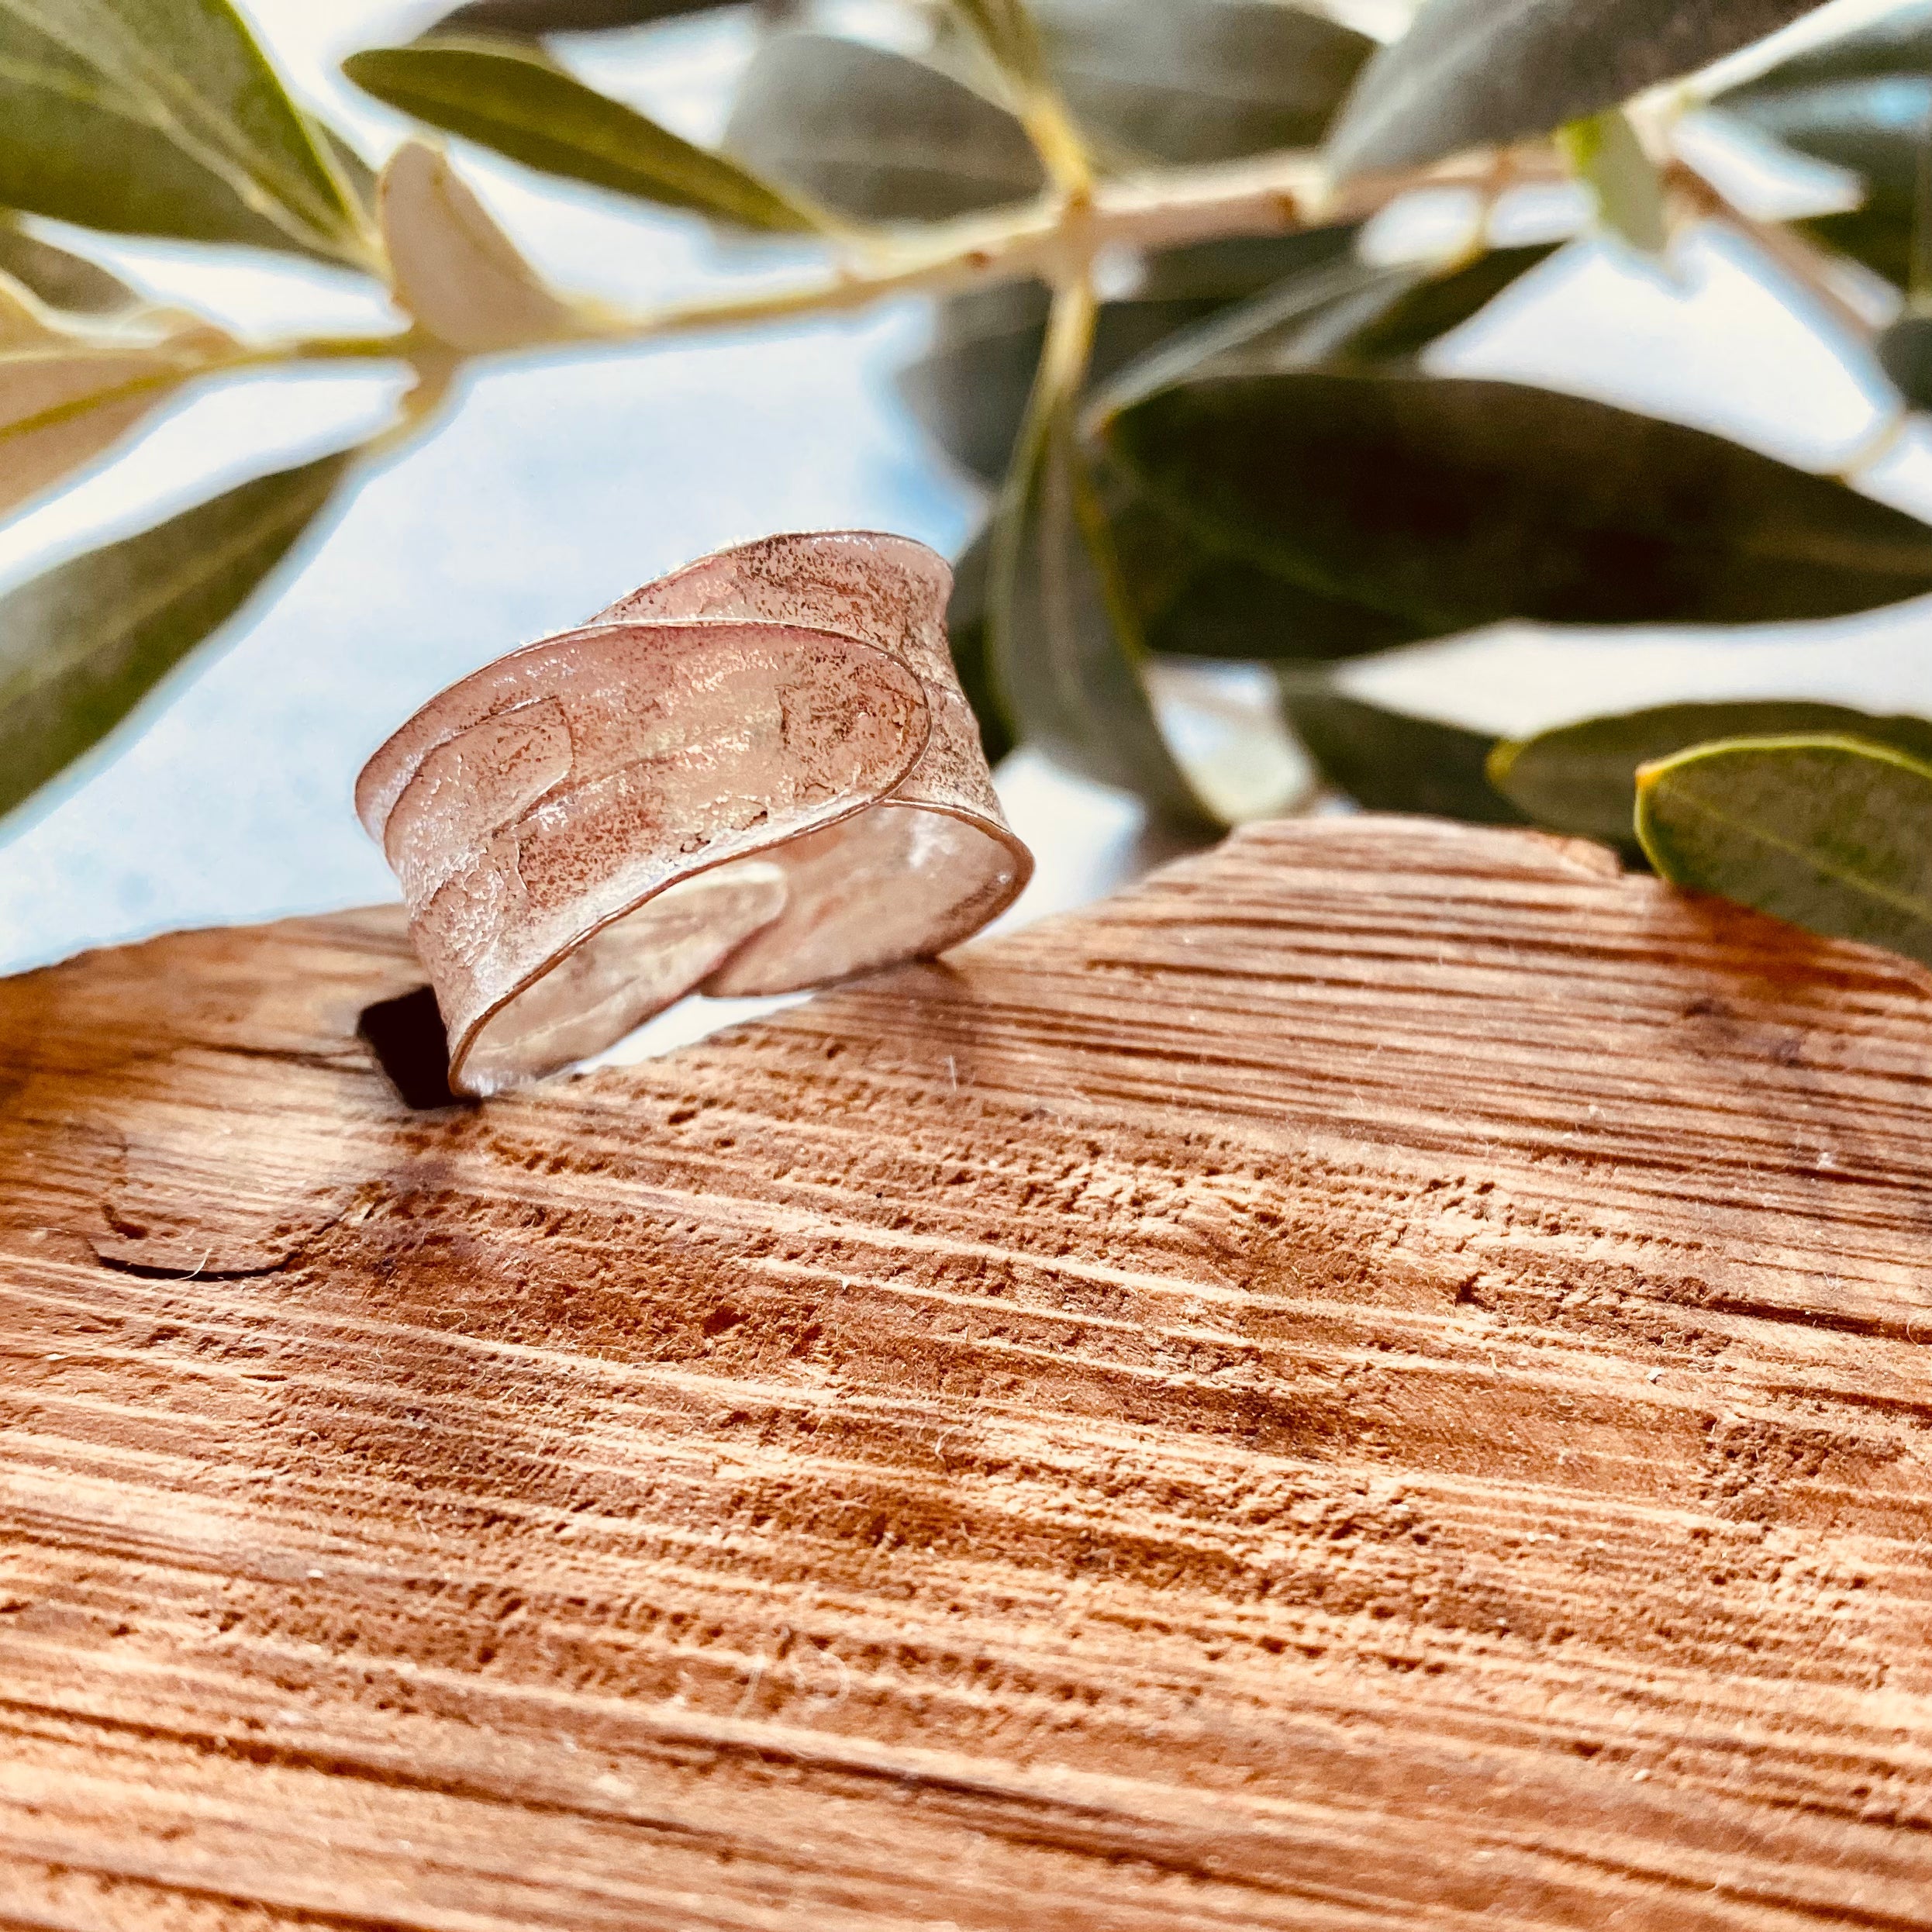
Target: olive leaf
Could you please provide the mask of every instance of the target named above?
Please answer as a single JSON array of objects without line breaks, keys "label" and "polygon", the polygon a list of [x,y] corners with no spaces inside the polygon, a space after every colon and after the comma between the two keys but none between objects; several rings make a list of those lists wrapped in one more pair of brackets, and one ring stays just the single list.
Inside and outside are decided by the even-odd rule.
[{"label": "olive leaf", "polygon": [[1571,123],[1559,130],[1558,140],[1574,173],[1591,188],[1603,225],[1640,252],[1656,255],[1664,251],[1668,237],[1665,191],[1658,171],[1644,148],[1627,117],[1620,109],[1610,109]]},{"label": "olive leaf", "polygon": [[0,272],[12,278],[53,309],[89,316],[113,316],[137,305],[141,299],[136,292],[110,271],[95,262],[25,232],[10,219],[0,216]]},{"label": "olive leaf", "polygon": [[147,531],[69,561],[0,597],[0,812],[9,812],[119,724],[161,678],[235,614],[319,514],[344,474],[350,457],[337,454],[248,482]]},{"label": "olive leaf", "polygon": [[439,150],[420,141],[409,141],[398,150],[383,170],[378,191],[380,219],[398,299],[424,329],[450,347],[469,354],[505,350],[572,333],[578,325],[570,305],[546,286]]},{"label": "olive leaf", "polygon": [[1619,104],[1651,86],[1697,69],[1777,29],[1811,9],[1819,0],[1426,0],[1406,33],[1369,62],[1340,116],[1327,150],[1337,178],[1433,161],[1464,150],[1537,136]]},{"label": "olive leaf", "polygon": [[1046,179],[1033,145],[1017,119],[1006,110],[940,71],[889,51],[830,35],[799,31],[778,33],[761,46],[740,82],[721,147],[751,169],[843,215],[866,221],[930,220],[1031,198],[1043,189]]},{"label": "olive leaf", "polygon": [[1863,79],[1895,74],[1932,74],[1932,0],[1913,0],[1913,3],[1894,7],[1860,29],[1819,43],[1787,58],[1720,97],[1727,106],[1749,97],[1789,91],[1837,81]]},{"label": "olive leaf", "polygon": [[436,22],[430,31],[540,36],[553,33],[602,31],[642,26],[655,21],[715,10],[728,0],[469,0]]},{"label": "olive leaf", "polygon": [[1864,183],[1865,200],[1858,209],[1809,218],[1801,227],[1901,287],[1909,283],[1920,158],[1932,124],[1932,76],[1895,74],[1866,80],[1853,79],[1782,91],[1741,91],[1722,96],[1720,105],[1767,136],[1796,151],[1857,174]]},{"label": "olive leaf", "polygon": [[[953,298],[939,305],[930,351],[899,374],[899,392],[929,433],[957,462],[989,481],[1002,476],[1011,457],[1044,340],[1050,298],[1037,281],[1006,283]],[[1100,307],[1089,365],[1089,382],[1105,381],[1169,336],[1267,288],[1321,271],[1348,257],[1357,230],[1338,226],[1283,236],[1190,245],[1156,253],[1147,260],[1142,285],[1133,295]]]},{"label": "olive leaf", "polygon": [[0,354],[0,514],[6,513],[82,468],[116,443],[185,381],[211,366],[215,360],[198,342],[177,340],[151,346],[115,347],[64,336],[20,331],[10,349]]},{"label": "olive leaf", "polygon": [[341,177],[228,0],[0,0],[0,204],[102,229],[252,244],[329,256],[367,267],[371,254],[362,221]]},{"label": "olive leaf", "polygon": [[1485,764],[1496,740],[1492,735],[1371,703],[1291,671],[1282,678],[1282,708],[1307,753],[1324,778],[1360,805],[1370,810],[1437,815],[1478,824],[1522,824],[1525,816],[1489,783]]},{"label": "olive leaf", "polygon": [[539,50],[508,40],[438,39],[402,48],[371,50],[350,56],[342,70],[357,85],[388,105],[536,169],[664,205],[690,209],[747,228],[778,231],[807,231],[819,224],[803,208],[729,160],[689,143],[633,109],[595,91],[550,61]]},{"label": "olive leaf", "polygon": [[1127,153],[1172,163],[1200,163],[1317,143],[1375,43],[1323,16],[1274,0],[1144,0],[1123,7],[1118,0],[1034,0],[1047,64],[1070,108],[1088,130]]},{"label": "olive leaf", "polygon": [[988,652],[987,609],[992,532],[990,524],[983,526],[954,564],[954,585],[947,609],[947,626],[953,661],[963,692],[978,721],[983,748],[989,765],[996,764],[1013,749],[1016,740],[994,682]]},{"label": "olive leaf", "polygon": [[1227,549],[1329,596],[1363,602],[1445,633],[1512,617],[1561,623],[1737,623],[1844,615],[1932,591],[1932,528],[1847,488],[1703,432],[1567,395],[1504,382],[1431,377],[1402,368],[1320,368],[1258,376],[1212,376],[1177,384],[1102,417],[1099,426],[1114,457],[1165,509]]},{"label": "olive leaf", "polygon": [[1887,326],[1872,345],[1882,368],[1907,403],[1916,409],[1932,409],[1932,315],[1907,314]]},{"label": "olive leaf", "polygon": [[1023,99],[1050,86],[1037,26],[1025,0],[950,0],[950,12],[966,26],[998,72]]},{"label": "olive leaf", "polygon": [[1596,717],[1496,745],[1487,769],[1492,784],[1535,822],[1561,830],[1628,846],[1635,841],[1634,816],[1638,768],[1692,747],[1716,740],[1779,736],[1844,735],[1880,743],[1918,758],[1932,761],[1932,721],[1911,716],[1875,716],[1834,704],[1797,700],[1744,700],[1670,704],[1620,715]]},{"label": "olive leaf", "polygon": [[1823,934],[1882,945],[1932,964],[1932,765],[1877,743],[1841,735],[1739,738],[1696,747],[1639,769],[1635,826],[1645,853],[1660,875],[1675,884],[1721,895]]},{"label": "olive leaf", "polygon": [[1195,826],[1214,823],[1168,748],[1144,679],[1144,648],[1119,581],[1106,519],[1076,436],[1074,409],[1092,337],[1094,303],[1087,288],[1075,285],[1060,292],[1013,468],[995,515],[988,568],[987,636],[992,681],[1019,733],[1073,771],[1139,793],[1164,819]]}]

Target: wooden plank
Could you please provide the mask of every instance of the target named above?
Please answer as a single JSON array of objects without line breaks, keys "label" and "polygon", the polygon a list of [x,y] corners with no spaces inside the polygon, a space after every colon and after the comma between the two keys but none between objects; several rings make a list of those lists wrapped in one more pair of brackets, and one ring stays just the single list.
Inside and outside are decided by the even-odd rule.
[{"label": "wooden plank", "polygon": [[0,1924],[84,1932],[297,1927],[739,1929],[1721,1928],[1931,1925],[1932,982],[1913,965],[1622,876],[1598,848],[1425,822],[1362,819],[1260,826],[1095,910],[862,984],[657,1063],[562,1082],[479,1109],[409,1113],[354,1038],[359,1010],[418,978],[390,912],[164,938],[0,985],[5,1191],[0,1277]]}]

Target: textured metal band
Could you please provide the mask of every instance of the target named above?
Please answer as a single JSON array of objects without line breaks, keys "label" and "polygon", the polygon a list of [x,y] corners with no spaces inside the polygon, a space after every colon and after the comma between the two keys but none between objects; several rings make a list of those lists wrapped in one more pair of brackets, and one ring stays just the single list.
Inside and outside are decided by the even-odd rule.
[{"label": "textured metal band", "polygon": [[511,653],[430,700],[369,760],[356,788],[358,815],[395,869],[449,1033],[452,1086],[485,1095],[549,1073],[599,1050],[690,990],[740,995],[794,990],[944,950],[967,937],[1013,901],[1032,872],[1031,855],[1005,823],[945,639],[949,567],[923,545],[888,534],[846,532],[775,536],[716,554],[643,588],[581,627]]}]

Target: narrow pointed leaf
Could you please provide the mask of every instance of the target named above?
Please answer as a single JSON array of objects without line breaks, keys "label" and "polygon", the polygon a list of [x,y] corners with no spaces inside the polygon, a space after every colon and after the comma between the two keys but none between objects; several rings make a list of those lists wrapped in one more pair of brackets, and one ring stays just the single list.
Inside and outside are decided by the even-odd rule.
[{"label": "narrow pointed leaf", "polygon": [[1461,150],[1537,136],[1621,102],[1653,85],[1690,72],[1766,36],[1810,10],[1819,0],[1426,0],[1407,32],[1369,62],[1340,116],[1328,147],[1337,178],[1433,161]]},{"label": "narrow pointed leaf", "polygon": [[991,525],[983,526],[954,564],[954,588],[947,612],[947,626],[953,660],[964,693],[975,716],[988,764],[995,764],[1015,747],[1013,730],[993,680],[988,649],[987,605],[991,550]]},{"label": "narrow pointed leaf", "polygon": [[73,559],[0,598],[0,813],[12,810],[119,725],[161,678],[234,616],[319,516],[343,477],[350,458],[339,454],[251,481],[142,533]]},{"label": "narrow pointed leaf", "polygon": [[1720,98],[1727,107],[1745,98],[1776,94],[1843,80],[1858,80],[1896,74],[1932,75],[1932,4],[1927,0],[1913,0],[1913,4],[1896,6],[1856,31],[1823,43],[1792,57]]},{"label": "narrow pointed leaf", "polygon": [[[940,305],[930,352],[899,375],[899,392],[926,429],[955,460],[989,481],[997,481],[1009,463],[1044,339],[1049,302],[1045,288],[1036,282],[1016,282],[954,297]],[[1144,285],[1134,295],[1101,306],[1088,373],[1090,384],[1106,381],[1161,341],[1271,286],[1323,271],[1348,255],[1356,230],[1340,226],[1282,236],[1198,244],[1157,253],[1148,260]]]},{"label": "narrow pointed leaf", "polygon": [[1072,771],[1138,793],[1158,816],[1197,826],[1213,822],[1168,750],[1143,678],[1144,647],[1119,582],[1106,519],[1076,438],[1072,413],[1092,334],[1091,298],[1078,289],[1062,294],[1014,465],[995,518],[988,568],[988,635],[992,681],[1019,734]]},{"label": "narrow pointed leaf", "polygon": [[1892,74],[1868,80],[1851,79],[1783,91],[1726,95],[1721,104],[1765,135],[1802,154],[1858,174],[1865,187],[1865,201],[1858,209],[1810,218],[1799,226],[1903,288],[1909,282],[1920,160],[1932,120],[1932,75]]},{"label": "narrow pointed leaf", "polygon": [[350,56],[343,69],[354,83],[392,107],[550,174],[583,182],[657,204],[690,209],[747,228],[802,232],[817,225],[802,208],[736,164],[682,140],[637,112],[588,88],[535,50],[513,42],[438,39],[408,47],[369,50]]},{"label": "narrow pointed leaf", "polygon": [[1048,66],[1074,114],[1092,133],[1126,152],[1175,164],[1202,163],[1317,143],[1375,44],[1371,40],[1319,14],[1271,0],[1035,0]]},{"label": "narrow pointed leaf", "polygon": [[569,306],[547,288],[439,150],[412,140],[399,149],[385,168],[379,189],[380,217],[398,298],[422,326],[453,347],[470,354],[505,350],[569,334],[575,325]]},{"label": "narrow pointed leaf", "polygon": [[109,316],[120,313],[138,305],[141,298],[133,288],[109,270],[85,257],[30,234],[0,217],[0,271],[12,277],[53,308],[85,315]]},{"label": "narrow pointed leaf", "polygon": [[1024,0],[950,0],[951,10],[972,33],[995,67],[1023,98],[1048,85],[1037,22]]},{"label": "narrow pointed leaf", "polygon": [[1589,719],[1497,745],[1487,768],[1492,783],[1534,821],[1554,829],[1628,846],[1635,842],[1634,818],[1638,768],[1702,743],[1739,737],[1835,735],[1868,740],[1932,762],[1932,720],[1904,716],[1877,716],[1828,703],[1789,699],[1679,703]]},{"label": "narrow pointed leaf", "polygon": [[338,174],[229,0],[0,0],[0,203],[102,229],[240,243],[367,260],[362,223]]},{"label": "narrow pointed leaf", "polygon": [[1221,546],[1330,596],[1361,602],[1445,633],[1513,617],[1562,623],[1733,623],[1842,615],[1932,592],[1932,528],[1846,488],[1704,433],[1573,396],[1507,383],[1427,377],[1401,370],[1328,368],[1180,383],[1118,411],[1102,425],[1113,454],[1156,500]]},{"label": "narrow pointed leaf", "polygon": [[1034,198],[1046,185],[1043,167],[1021,124],[1009,112],[940,71],[894,53],[828,34],[788,31],[766,40],[750,64],[737,92],[721,147],[758,174],[854,219],[881,222],[938,219]]},{"label": "narrow pointed leaf", "polygon": [[1489,783],[1484,766],[1495,741],[1492,735],[1380,706],[1289,674],[1283,678],[1283,708],[1311,759],[1329,781],[1366,809],[1438,816],[1480,824],[1525,823],[1523,815]]},{"label": "narrow pointed leaf", "polygon": [[1695,747],[1639,771],[1636,826],[1644,850],[1659,875],[1673,883],[1730,899],[1823,934],[1877,944],[1932,964],[1932,766],[1886,747],[1848,737],[1741,738]]},{"label": "narrow pointed leaf", "polygon": [[21,343],[0,357],[0,514],[5,514],[80,471],[110,448],[207,364],[199,354],[178,353],[169,347],[110,348],[55,337]]}]

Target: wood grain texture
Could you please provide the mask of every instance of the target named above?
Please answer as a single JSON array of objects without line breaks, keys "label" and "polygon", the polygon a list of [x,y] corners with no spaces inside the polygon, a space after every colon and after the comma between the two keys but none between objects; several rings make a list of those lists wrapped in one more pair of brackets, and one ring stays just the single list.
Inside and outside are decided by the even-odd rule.
[{"label": "wood grain texture", "polygon": [[164,939],[1,985],[0,1926],[85,1932],[258,1932],[258,1929],[1151,1932],[1389,1927],[1782,1932],[1932,1926],[1932,978],[1912,964],[1623,876],[1598,847],[1420,821],[1364,819],[1257,827],[1095,910],[871,981],[666,1059],[440,1114],[402,1109],[353,1036],[359,1009],[417,981],[388,911]]}]

